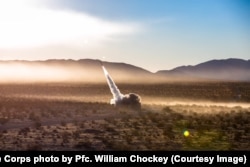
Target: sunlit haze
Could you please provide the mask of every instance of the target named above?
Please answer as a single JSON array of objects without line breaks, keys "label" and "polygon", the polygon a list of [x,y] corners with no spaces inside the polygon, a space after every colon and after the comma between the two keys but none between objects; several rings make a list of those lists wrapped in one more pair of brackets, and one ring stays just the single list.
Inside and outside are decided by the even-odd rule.
[{"label": "sunlit haze", "polygon": [[72,11],[58,10],[54,10],[43,8],[33,7],[25,0],[23,4],[21,2],[10,0],[12,1],[1,2],[1,8],[0,12],[1,22],[1,29],[0,34],[1,38],[0,42],[0,46],[2,49],[31,48],[49,45],[53,44],[54,45],[65,44],[63,45],[83,47],[86,44],[90,44],[92,43],[87,41],[93,41],[93,44],[97,44],[102,40],[107,40],[111,35],[131,33],[136,30],[136,26],[109,22],[83,13]]},{"label": "sunlit haze", "polygon": [[138,66],[154,72],[158,70],[169,69],[183,65],[193,65],[213,59],[219,59],[236,58],[249,59],[250,51],[250,34],[249,9],[250,5],[249,1],[243,0],[236,1],[232,0],[223,0],[213,1],[207,0],[201,1],[197,0],[189,1],[181,0],[177,2],[169,0],[158,0],[154,1],[144,0],[129,0],[125,1],[109,0],[50,0],[0,0],[0,60],[35,60],[58,59],[102,59],[104,56],[106,61],[115,62],[124,62]]}]

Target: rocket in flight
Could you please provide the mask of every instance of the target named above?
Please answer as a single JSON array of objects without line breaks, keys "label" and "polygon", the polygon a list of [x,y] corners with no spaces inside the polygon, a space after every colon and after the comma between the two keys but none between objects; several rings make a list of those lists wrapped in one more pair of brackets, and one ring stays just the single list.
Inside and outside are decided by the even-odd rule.
[{"label": "rocket in flight", "polygon": [[116,104],[124,98],[124,97],[123,93],[122,95],[119,89],[118,88],[109,74],[104,66],[102,66],[105,76],[107,80],[107,82],[109,86],[111,92],[113,96],[113,100],[112,98],[110,103],[115,105]]},{"label": "rocket in flight", "polygon": [[110,104],[111,104],[115,106],[127,106],[136,109],[141,109],[141,101],[140,96],[134,93],[130,93],[125,95],[122,94],[116,85],[114,81],[111,76],[110,76],[108,72],[101,61],[100,61],[103,71],[107,81],[108,85],[113,96],[114,97],[110,100]]}]

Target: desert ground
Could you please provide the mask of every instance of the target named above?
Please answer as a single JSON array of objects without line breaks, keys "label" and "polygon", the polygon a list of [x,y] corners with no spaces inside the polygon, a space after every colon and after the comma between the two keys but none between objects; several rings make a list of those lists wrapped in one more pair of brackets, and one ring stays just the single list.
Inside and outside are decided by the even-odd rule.
[{"label": "desert ground", "polygon": [[[81,83],[52,83],[0,84],[0,150],[107,150],[250,150],[250,83],[226,82],[196,82],[180,83],[130,84],[116,83],[120,90],[124,94],[132,92],[140,95],[142,107],[140,111],[129,108],[111,106],[109,102],[112,96],[106,83],[101,84]],[[184,131],[189,132],[189,135],[184,136]]]}]

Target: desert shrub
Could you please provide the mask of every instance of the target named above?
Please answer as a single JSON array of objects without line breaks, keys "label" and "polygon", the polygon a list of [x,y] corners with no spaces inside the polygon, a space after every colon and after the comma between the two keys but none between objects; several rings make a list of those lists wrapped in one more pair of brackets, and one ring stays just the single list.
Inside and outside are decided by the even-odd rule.
[{"label": "desert shrub", "polygon": [[80,131],[77,131],[73,132],[72,136],[73,134],[73,139],[75,139],[75,140],[79,138],[81,133]]},{"label": "desert shrub", "polygon": [[37,128],[40,128],[41,126],[41,122],[39,121],[35,121],[34,125],[36,129]]},{"label": "desert shrub", "polygon": [[237,131],[234,133],[234,139],[235,141],[239,141],[241,139],[242,135],[242,133]]},{"label": "desert shrub", "polygon": [[86,140],[87,141],[80,141],[74,146],[75,148],[88,149],[88,150],[92,149],[92,147],[90,141]]},{"label": "desert shrub", "polygon": [[65,121],[61,121],[61,126],[66,126],[66,122]]},{"label": "desert shrub", "polygon": [[10,120],[7,118],[0,118],[0,124],[4,125],[5,124]]},{"label": "desert shrub", "polygon": [[163,120],[162,120],[158,122],[157,125],[158,128],[163,128],[165,126],[166,122]]},{"label": "desert shrub", "polygon": [[27,146],[27,151],[41,151],[42,150],[42,146],[39,144],[32,144]]},{"label": "desert shrub", "polygon": [[174,111],[169,107],[165,107],[161,110],[164,112],[168,113],[172,113]]},{"label": "desert shrub", "polygon": [[164,127],[163,135],[166,137],[170,138],[174,138],[173,126],[172,125],[168,125]]}]

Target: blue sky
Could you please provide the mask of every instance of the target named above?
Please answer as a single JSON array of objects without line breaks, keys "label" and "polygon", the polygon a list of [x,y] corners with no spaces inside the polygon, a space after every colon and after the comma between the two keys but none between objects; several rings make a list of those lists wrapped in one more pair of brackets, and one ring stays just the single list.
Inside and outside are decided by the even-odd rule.
[{"label": "blue sky", "polygon": [[[2,59],[26,59],[30,60],[59,59],[80,59],[84,58],[101,59],[108,61],[129,63],[149,70],[153,72],[164,69],[170,69],[182,65],[193,65],[213,59],[241,58],[246,59],[250,59],[250,1],[246,0],[132,0],[36,0],[35,6],[28,0],[22,0],[30,7],[24,10],[17,6],[13,13],[3,14],[11,18],[1,18],[5,19],[2,26],[5,31],[0,32],[0,36],[4,36],[0,42],[0,51]],[[22,18],[29,17],[24,11],[28,11],[37,17],[25,19],[21,24],[16,17],[24,14]],[[16,30],[12,26],[14,22],[21,30]],[[15,3],[4,7],[12,9]],[[8,20],[12,20],[11,25]],[[6,4],[0,4],[2,7]],[[33,29],[28,30],[31,26]],[[24,4],[23,8],[27,8]]]}]

